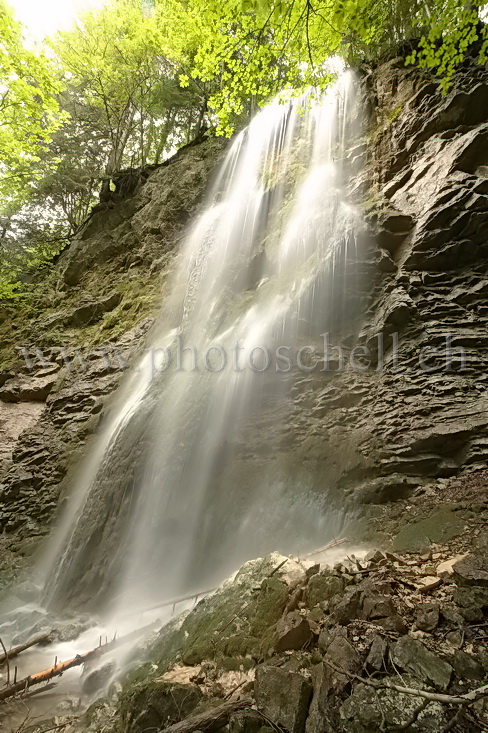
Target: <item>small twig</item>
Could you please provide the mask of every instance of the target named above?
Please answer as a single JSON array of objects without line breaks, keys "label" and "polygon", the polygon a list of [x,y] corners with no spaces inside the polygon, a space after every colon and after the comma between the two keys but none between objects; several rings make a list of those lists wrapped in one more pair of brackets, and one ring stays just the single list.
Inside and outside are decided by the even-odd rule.
[{"label": "small twig", "polygon": [[410,582],[400,578],[396,577],[395,582],[404,586],[412,590],[418,591],[418,586]]},{"label": "small twig", "polygon": [[332,548],[344,543],[345,542],[350,541],[345,537],[338,540],[334,540],[326,545],[304,555],[297,558],[300,560],[306,559],[308,558]]},{"label": "small twig", "polygon": [[[192,733],[195,731],[210,731],[217,730],[227,724],[231,715],[237,712],[251,708],[252,704],[252,700],[248,699],[244,699],[239,701],[225,703],[216,707],[211,708],[202,713],[188,717],[164,729],[165,733]],[[163,733],[163,729],[160,729],[158,733]]]},{"label": "small twig", "polygon": [[67,726],[71,721],[67,721],[65,722],[52,727],[47,728],[40,732],[41,733],[49,733],[52,731],[58,730]]},{"label": "small twig", "polygon": [[52,682],[44,685],[43,687],[31,690],[24,694],[23,698],[24,700],[53,689],[57,687],[57,682]]},{"label": "small twig", "polygon": [[403,682],[405,681],[404,680],[393,659],[391,651],[391,649],[389,646],[388,651],[388,659],[396,674],[401,680]]},{"label": "small twig", "polygon": [[414,696],[423,698],[430,701],[435,701],[452,705],[466,705],[475,702],[479,699],[488,695],[488,684],[459,696],[441,693],[435,693],[399,685],[388,682],[377,682],[349,672],[333,664],[324,657],[324,663],[335,671],[376,689],[392,689],[398,692]]},{"label": "small twig", "polygon": [[201,596],[205,596],[219,589],[219,586],[180,597],[174,599],[163,601],[149,607],[140,608],[135,611],[131,611],[127,616],[132,616],[159,609],[165,607],[171,606],[175,607],[179,603],[190,600],[198,600]]},{"label": "small twig", "polygon": [[27,709],[26,715],[20,725],[16,728],[15,733],[21,733],[30,717],[30,711]]},{"label": "small twig", "polygon": [[244,680],[238,685],[229,692],[223,699],[226,701],[231,698],[234,693],[242,687],[248,680]]},{"label": "small twig", "polygon": [[281,568],[282,567],[288,562],[288,558],[287,558],[281,562],[278,566],[274,568],[270,574],[268,575],[266,579],[268,579],[274,576]]},{"label": "small twig", "polygon": [[386,730],[386,718],[385,713],[383,707],[381,703],[380,697],[377,690],[375,688],[374,693],[381,717],[380,727],[380,731],[383,732]]},{"label": "small twig", "polygon": [[282,728],[279,726],[272,720],[260,710],[256,710],[256,711],[259,715],[264,720],[278,733],[282,733]]},{"label": "small twig", "polygon": [[7,668],[7,686],[11,685],[10,684],[10,670],[9,657],[6,648],[2,639],[0,637],[0,645],[2,646],[4,653],[4,657],[6,662]]}]

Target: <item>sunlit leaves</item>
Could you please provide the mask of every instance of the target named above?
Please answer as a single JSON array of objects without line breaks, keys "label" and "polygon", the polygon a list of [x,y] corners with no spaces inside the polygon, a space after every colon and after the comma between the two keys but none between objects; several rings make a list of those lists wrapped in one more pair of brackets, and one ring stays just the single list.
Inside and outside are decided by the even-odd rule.
[{"label": "sunlit leaves", "polygon": [[11,10],[4,0],[0,0],[0,201],[0,212],[3,216],[28,193],[29,183],[37,174],[36,166],[39,161],[39,152],[44,149],[54,131],[61,123],[56,96],[59,89],[51,64],[44,54],[29,50],[23,45],[20,25],[15,21]]},{"label": "sunlit leaves", "polygon": [[434,6],[429,16],[427,29],[420,41],[418,50],[414,50],[407,59],[408,64],[417,64],[423,67],[434,68],[440,79],[443,90],[447,91],[457,67],[462,62],[470,47],[481,38],[482,42],[479,58],[480,63],[486,63],[486,51],[488,44],[488,37],[486,25],[480,21],[480,13],[486,3],[474,2],[467,3],[456,0],[443,0]]},{"label": "sunlit leaves", "polygon": [[351,63],[377,58],[405,40],[420,41],[417,49],[406,61],[435,69],[443,89],[447,89],[455,70],[480,35],[484,38],[479,61],[484,62],[488,54],[488,41],[485,28],[478,20],[482,3],[467,3],[463,0],[437,0],[427,3],[421,0],[293,0],[286,2],[279,0],[186,0],[180,4],[184,12],[196,19],[200,41],[190,74],[193,78],[208,81],[219,80],[219,89],[212,94],[209,105],[218,118],[217,131],[228,134],[244,109],[250,110],[284,87],[298,89],[311,85],[320,89],[327,83],[326,62],[328,57],[338,54]]}]

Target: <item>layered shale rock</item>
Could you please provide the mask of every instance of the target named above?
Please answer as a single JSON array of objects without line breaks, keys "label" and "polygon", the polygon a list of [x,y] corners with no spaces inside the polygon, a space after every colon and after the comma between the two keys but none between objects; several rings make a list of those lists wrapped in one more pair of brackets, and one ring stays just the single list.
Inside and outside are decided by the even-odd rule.
[{"label": "layered shale rock", "polygon": [[116,177],[116,191],[98,206],[70,246],[60,257],[54,272],[47,277],[47,285],[36,285],[37,308],[17,306],[0,325],[0,360],[4,367],[0,374],[0,434],[2,438],[0,489],[0,552],[5,580],[17,553],[28,557],[37,549],[40,539],[48,533],[54,516],[74,486],[77,460],[84,454],[88,444],[95,446],[98,440],[97,427],[111,415],[106,401],[118,385],[126,369],[138,357],[160,300],[160,291],[189,221],[199,209],[210,174],[217,164],[224,144],[222,140],[211,140],[181,151],[164,165],[148,167],[135,175],[129,172]]},{"label": "layered shale rock", "polygon": [[[354,307],[348,322],[339,335],[332,333],[327,355],[315,360],[312,370],[291,372],[291,397],[271,406],[262,423],[251,416],[230,465],[222,465],[218,480],[222,487],[239,479],[242,509],[259,476],[273,476],[273,481],[315,496],[319,506],[331,517],[331,530],[338,532],[344,516],[357,512],[374,517],[379,505],[408,498],[434,479],[439,480],[485,465],[488,448],[485,343],[488,338],[488,311],[484,303],[488,287],[486,232],[488,228],[487,126],[482,109],[488,83],[487,69],[470,63],[460,70],[448,95],[442,96],[430,74],[406,67],[400,57],[363,72],[362,89],[372,111],[368,134],[348,155],[353,162],[367,150],[367,165],[353,183],[351,197],[364,213],[366,225],[358,243],[358,261],[346,288]],[[198,210],[208,178],[222,151],[223,141],[211,140],[181,152],[169,164],[119,176],[115,193],[106,196],[56,266],[57,290],[40,313],[20,325],[14,317],[1,353],[11,353],[14,347],[43,347],[46,363],[29,356],[34,368],[26,369],[24,348],[21,361],[8,363],[1,377],[0,397],[5,427],[14,423],[16,411],[21,422],[6,435],[4,470],[12,460],[0,497],[1,524],[13,549],[30,537],[46,534],[68,467],[103,413],[102,402],[118,383],[130,350],[121,343],[122,361],[92,354],[81,382],[67,370],[62,347],[89,349],[116,348],[123,335],[157,311],[159,290],[190,217]],[[132,353],[142,346],[144,329],[133,333]],[[320,355],[326,347],[316,333],[310,341]]]},{"label": "layered shale rock", "polygon": [[[289,463],[306,470],[313,459],[317,465],[316,476],[324,489],[336,495],[337,503],[377,505],[411,495],[436,477],[440,479],[485,465],[488,452],[488,403],[486,398],[488,313],[485,303],[487,288],[488,224],[487,121],[482,101],[488,96],[488,73],[486,68],[467,63],[459,72],[447,97],[440,94],[435,81],[426,73],[406,68],[400,57],[367,72],[362,85],[374,111],[369,133],[369,161],[363,177],[364,207],[367,227],[360,252],[364,276],[361,291],[366,310],[364,315],[336,345],[343,348],[343,366],[337,370],[338,350],[330,350],[335,363],[328,369],[296,377],[295,402],[289,405]],[[367,348],[365,361],[354,359],[353,347]]]}]

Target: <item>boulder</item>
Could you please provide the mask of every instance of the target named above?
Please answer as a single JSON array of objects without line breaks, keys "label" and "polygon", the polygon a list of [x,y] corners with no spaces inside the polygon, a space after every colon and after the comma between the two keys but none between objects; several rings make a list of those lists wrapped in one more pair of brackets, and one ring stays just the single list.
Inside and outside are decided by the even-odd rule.
[{"label": "boulder", "polygon": [[313,635],[310,625],[306,617],[302,615],[297,611],[290,612],[277,623],[277,634],[278,638],[275,647],[278,652],[289,650],[299,650],[304,648],[311,642]]},{"label": "boulder", "polygon": [[322,571],[321,573],[313,575],[308,582],[305,592],[305,602],[309,608],[313,608],[316,604],[331,600],[335,596],[340,594],[344,591],[345,583],[343,578],[339,575],[330,571]]},{"label": "boulder", "polygon": [[366,668],[370,671],[379,671],[383,669],[385,657],[388,650],[388,641],[382,636],[378,635],[373,638],[365,664]]},{"label": "boulder", "polygon": [[333,609],[330,615],[330,622],[333,624],[346,625],[354,619],[359,617],[361,613],[361,591],[356,588],[346,589],[346,590],[338,603],[334,605]]},{"label": "boulder", "polygon": [[199,687],[193,684],[175,684],[156,679],[148,681],[143,681],[130,687],[122,694],[120,702],[121,722],[121,732],[126,733],[144,733],[149,729],[158,730],[183,719],[192,713],[202,698],[202,693]]},{"label": "boulder", "polygon": [[256,673],[254,690],[257,709],[269,718],[274,724],[285,728],[288,733],[303,733],[312,691],[310,683],[302,675],[266,665],[261,665],[256,668]]},{"label": "boulder", "polygon": [[373,594],[375,593],[370,591],[365,593],[362,602],[363,613],[366,619],[371,620],[383,618],[388,616],[392,616],[396,614],[396,609],[391,598],[387,596]]},{"label": "boulder", "polygon": [[488,586],[488,555],[484,553],[480,553],[476,555],[468,555],[459,559],[453,564],[452,568],[455,581],[460,585],[465,585]]},{"label": "boulder", "polygon": [[405,634],[399,641],[392,645],[392,657],[395,664],[402,669],[415,675],[420,679],[433,686],[442,690],[446,689],[450,682],[453,670],[451,665],[429,650],[422,642]]},{"label": "boulder", "polygon": [[452,666],[457,676],[461,680],[466,680],[481,681],[485,679],[485,672],[482,665],[471,655],[463,651],[458,649],[454,653],[450,660]]},{"label": "boulder", "polygon": [[319,663],[313,667],[311,676],[313,687],[313,695],[306,723],[306,733],[317,733],[317,731],[322,731],[322,733],[334,733],[337,729],[336,721],[337,713],[334,708],[335,700],[333,694],[340,695],[341,691],[347,686],[349,682],[348,678],[335,672],[328,666],[324,663]]},{"label": "boulder", "polygon": [[361,660],[359,654],[350,642],[344,629],[339,628],[329,632],[323,631],[319,638],[319,648],[323,651],[325,659],[331,662],[334,666],[347,672],[357,672],[361,666]]},{"label": "boulder", "polygon": [[458,608],[459,613],[467,621],[484,621],[484,611],[488,608],[488,588],[484,587],[464,586],[459,586],[453,593],[453,599]]},{"label": "boulder", "polygon": [[440,613],[438,604],[430,603],[421,604],[416,610],[415,617],[415,627],[420,630],[426,632],[432,632],[437,628],[439,621]]},{"label": "boulder", "polygon": [[[333,733],[337,728],[337,700],[350,683],[350,677],[346,674],[341,674],[339,670],[343,670],[347,673],[359,673],[361,666],[361,659],[358,653],[349,641],[344,629],[336,629],[329,632],[322,632],[319,641],[319,645],[324,654],[324,662],[315,665],[312,671],[313,695],[306,727],[306,733],[315,733],[320,730],[326,733]],[[333,667],[329,666],[328,662],[332,663]]]}]

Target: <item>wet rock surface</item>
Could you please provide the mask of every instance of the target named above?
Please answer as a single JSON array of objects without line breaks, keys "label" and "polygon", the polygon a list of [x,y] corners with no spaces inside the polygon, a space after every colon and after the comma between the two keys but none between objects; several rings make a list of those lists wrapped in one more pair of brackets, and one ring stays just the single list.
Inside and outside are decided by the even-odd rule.
[{"label": "wet rock surface", "polygon": [[53,274],[58,280],[55,295],[46,284],[45,301],[25,314],[12,312],[3,325],[4,331],[0,336],[0,363],[6,358],[11,365],[0,372],[0,553],[2,560],[0,587],[37,551],[40,539],[46,535],[76,480],[76,464],[90,447],[97,443],[99,430],[110,417],[108,400],[143,347],[146,334],[160,301],[160,290],[190,218],[198,212],[209,177],[222,152],[226,141],[213,139],[182,151],[165,164],[144,169],[133,186],[124,193],[127,175],[118,178],[120,193],[96,207],[82,230],[60,257]]},{"label": "wet rock surface", "polygon": [[[367,175],[369,201],[359,200],[367,215],[359,293],[367,310],[343,343],[346,369],[333,354],[325,371],[294,375],[290,400],[279,408],[279,418],[288,425],[284,443],[274,442],[272,427],[251,424],[241,453],[243,496],[270,464],[261,436],[266,431],[269,453],[280,453],[283,472],[294,485],[310,485],[327,498],[327,508],[355,509],[346,534],[365,545],[365,552],[338,564],[314,566],[289,560],[293,581],[275,570],[283,559],[275,555],[245,566],[236,578],[198,604],[184,619],[160,631],[146,662],[116,684],[82,717],[68,716],[61,721],[65,731],[141,731],[159,728],[227,698],[254,695],[254,710],[232,717],[228,728],[235,733],[282,729],[291,733],[375,733],[381,729],[484,731],[488,725],[486,699],[470,701],[453,727],[460,703],[446,704],[439,695],[459,697],[482,686],[488,672],[488,581],[486,532],[488,525],[488,400],[487,396],[488,290],[488,176],[486,104],[488,81],[487,68],[469,65],[460,70],[448,95],[442,97],[430,75],[406,68],[399,58],[375,68],[364,84],[376,109]],[[79,288],[76,302],[42,316],[46,328],[96,328],[123,320],[112,339],[124,358],[109,364],[104,354],[93,354],[81,369],[68,366],[58,345],[46,352],[47,362],[30,369],[23,362],[0,373],[1,426],[6,436],[0,494],[1,561],[17,571],[18,556],[32,553],[70,488],[75,454],[84,450],[109,412],[108,398],[121,379],[128,357],[142,344],[149,322],[134,330],[124,328],[123,304],[109,282],[102,294],[80,297],[91,270],[114,261],[119,273],[166,268],[190,214],[197,210],[206,179],[218,156],[213,142],[191,153],[192,164],[151,170],[132,197],[101,205],[60,262],[61,289]],[[370,350],[371,363],[367,371],[347,367],[355,340]],[[174,679],[184,671],[186,682]],[[38,630],[48,621],[39,617]]]},{"label": "wet rock surface", "polygon": [[[486,349],[488,326],[485,229],[488,225],[488,188],[484,161],[487,124],[478,104],[488,88],[487,69],[469,63],[458,72],[448,96],[442,97],[429,73],[404,67],[400,58],[375,67],[363,82],[364,93],[374,103],[367,166],[352,196],[365,214],[366,226],[358,246],[359,259],[348,295],[360,305],[342,342],[332,345],[327,363],[317,361],[315,371],[290,374],[291,396],[271,409],[263,424],[251,420],[230,465],[222,465],[215,483],[217,492],[238,479],[242,491],[235,510],[242,510],[259,474],[272,476],[295,492],[297,485],[315,496],[321,511],[335,512],[336,532],[352,507],[366,518],[362,530],[358,524],[349,531],[366,539],[384,505],[407,500],[435,480],[442,480],[485,465],[488,449],[488,403],[486,395]],[[114,334],[110,345],[118,348],[129,313],[131,325],[148,289],[144,310],[155,306],[153,273],[166,272],[189,219],[198,209],[207,180],[223,149],[222,141],[211,140],[184,151],[168,165],[146,170],[131,192],[101,204],[58,262],[59,298],[77,294],[63,308],[52,307],[34,321],[41,335],[53,328],[58,338]],[[88,372],[78,379],[68,374],[59,348],[47,352],[47,362],[26,373],[23,365],[3,371],[0,381],[0,406],[7,411],[9,406],[47,404],[35,426],[12,441],[5,454],[13,462],[1,488],[0,511],[5,549],[32,553],[72,481],[65,478],[74,456],[84,450],[88,437],[103,421],[103,404],[120,379],[123,368],[103,357],[90,359]],[[464,530],[464,518],[456,514],[422,518],[399,531],[395,544],[399,551],[424,548]],[[364,371],[352,357],[354,345],[369,349]],[[134,282],[134,306],[121,286],[114,289],[116,278]],[[272,424],[286,425],[284,439],[281,429],[274,434]],[[132,345],[141,346],[144,334],[138,333]],[[447,536],[438,538],[439,527]]]},{"label": "wet rock surface", "polygon": [[[149,727],[162,728],[227,701],[252,698],[252,709],[230,718],[230,730],[239,733],[277,729],[291,733],[376,733],[381,729],[443,732],[457,714],[455,730],[482,733],[488,722],[488,712],[482,694],[463,695],[483,688],[488,670],[487,600],[484,585],[461,586],[455,575],[444,576],[425,598],[420,581],[436,561],[446,562],[459,548],[439,545],[437,551],[400,553],[346,549],[342,562],[327,565],[328,553],[322,553],[319,572],[309,573],[311,562],[274,555],[247,563],[235,576],[191,610],[162,629],[145,644],[141,662],[83,715],[61,718],[69,733],[82,730],[100,733],[105,729],[141,732]],[[299,587],[303,596],[295,612],[314,629],[300,649],[280,649],[281,631],[290,625],[288,603]],[[342,580],[342,589],[328,599],[317,600],[307,587],[331,576]],[[480,616],[475,620],[466,614],[459,591],[476,592]],[[487,554],[472,547],[465,559]],[[467,701],[460,713],[459,699]],[[338,607],[349,610],[337,615]]]}]

